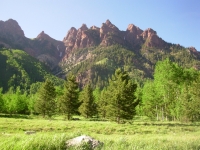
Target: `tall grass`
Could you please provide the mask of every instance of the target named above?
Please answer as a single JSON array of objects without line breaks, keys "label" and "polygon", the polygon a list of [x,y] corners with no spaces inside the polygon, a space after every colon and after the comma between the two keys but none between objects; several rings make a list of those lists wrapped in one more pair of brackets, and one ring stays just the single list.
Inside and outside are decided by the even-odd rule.
[{"label": "tall grass", "polygon": [[[0,118],[0,132],[3,134],[0,134],[0,149],[5,150],[62,150],[67,148],[65,144],[67,140],[84,134],[91,136],[98,140],[103,142],[105,144],[100,149],[107,150],[174,150],[200,150],[200,123],[189,123],[185,124],[178,122],[156,122],[146,121],[146,122],[138,120],[130,124],[117,124],[112,122],[94,121],[65,121],[61,119],[47,120],[36,118],[38,119],[28,119]],[[36,134],[26,135],[24,132],[27,131],[36,131]]]}]

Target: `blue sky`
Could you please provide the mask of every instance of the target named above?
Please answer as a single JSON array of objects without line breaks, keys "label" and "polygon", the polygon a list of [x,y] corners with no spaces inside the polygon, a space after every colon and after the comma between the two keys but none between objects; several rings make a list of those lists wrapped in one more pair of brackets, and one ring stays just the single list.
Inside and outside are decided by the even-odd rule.
[{"label": "blue sky", "polygon": [[133,24],[144,30],[148,28],[154,29],[161,38],[167,42],[179,44],[187,47],[194,46],[200,52],[200,0],[0,0],[1,6],[0,20],[6,21],[11,18],[16,20],[24,31],[26,37],[30,38],[34,38],[42,31],[43,31],[55,39],[62,40],[72,26],[78,29],[84,22],[89,28],[93,25],[99,26],[108,19],[121,30],[126,30],[129,24]]}]

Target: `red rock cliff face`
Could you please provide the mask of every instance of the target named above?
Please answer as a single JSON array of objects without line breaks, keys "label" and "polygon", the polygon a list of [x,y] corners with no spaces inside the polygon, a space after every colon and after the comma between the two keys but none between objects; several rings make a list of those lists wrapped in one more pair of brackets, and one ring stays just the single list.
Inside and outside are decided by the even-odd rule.
[{"label": "red rock cliff face", "polygon": [[97,42],[96,41],[99,36],[99,28],[92,26],[89,30],[88,27],[84,24],[77,30],[76,28],[72,27],[68,32],[66,36],[67,37],[64,37],[63,41],[66,47],[66,54],[68,54],[74,49],[83,48],[93,46],[95,46]]},{"label": "red rock cliff face", "polygon": [[0,21],[0,41],[4,46],[8,48],[12,48],[14,46],[17,48],[22,48],[27,42],[25,35],[24,37],[24,33],[23,31],[16,21],[12,19],[10,19],[8,20],[4,22],[5,21]]},{"label": "red rock cliff face", "polygon": [[142,42],[142,37],[141,35],[143,32],[140,28],[135,26],[136,25],[130,24],[129,24],[127,29],[126,32],[125,37],[124,35],[124,40],[129,41],[127,42],[131,43],[131,45],[135,46],[135,45],[143,43]]},{"label": "red rock cliff face", "polygon": [[144,31],[141,35],[144,41],[145,39],[146,41],[146,46],[151,47],[155,47],[160,48],[164,47],[164,46],[166,42],[165,42],[160,38],[158,37],[156,31],[152,30],[154,29],[149,28],[148,29]]},{"label": "red rock cliff face", "polygon": [[65,49],[64,43],[62,41],[58,41],[52,38],[43,31],[34,39],[30,39],[25,37],[24,32],[16,21],[12,19],[10,19],[6,21],[0,21],[0,44],[7,48],[20,49],[25,51],[32,56],[37,58],[41,61],[45,62],[47,64],[52,68],[57,65],[57,63],[61,60],[64,55]]},{"label": "red rock cliff face", "polygon": [[20,36],[24,37],[24,33],[20,26],[18,25],[17,21],[13,20],[14,19],[10,19],[8,20],[4,22],[5,21],[0,21],[0,31],[1,35],[3,33],[9,33],[15,36]]},{"label": "red rock cliff face", "polygon": [[132,24],[129,24],[127,30],[125,31],[121,31],[114,25],[108,20],[104,23],[101,24],[103,25],[99,28],[95,26],[93,26],[89,28],[84,24],[77,30],[76,28],[72,27],[68,32],[66,36],[65,38],[64,36],[63,42],[65,43],[66,49],[66,54],[70,54],[74,49],[76,49],[94,46],[100,45],[104,46],[108,46],[114,44],[126,45],[128,43],[132,46],[134,47],[138,45],[144,44],[144,42],[147,47],[154,47],[161,48],[165,45],[166,41],[165,43],[161,38],[159,38],[157,34],[154,30],[150,28],[144,31],[142,30],[138,27]]}]

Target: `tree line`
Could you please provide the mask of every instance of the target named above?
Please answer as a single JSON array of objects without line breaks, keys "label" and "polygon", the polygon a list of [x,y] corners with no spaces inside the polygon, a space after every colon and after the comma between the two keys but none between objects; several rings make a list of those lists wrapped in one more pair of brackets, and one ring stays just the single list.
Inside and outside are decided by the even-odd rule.
[{"label": "tree line", "polygon": [[198,121],[200,118],[200,76],[199,71],[193,68],[187,69],[182,67],[168,59],[156,63],[154,74],[154,79],[146,79],[145,83],[136,84],[133,79],[131,79],[128,73],[122,69],[117,69],[113,75],[109,79],[109,84],[101,90],[99,87],[93,89],[90,81],[82,90],[80,90],[76,81],[76,77],[71,73],[68,74],[63,85],[55,86],[52,80],[47,79],[45,82],[39,82],[32,84],[29,93],[22,92],[19,87],[15,90],[11,88],[8,92],[4,94],[0,90],[0,112],[11,114],[40,114],[44,117],[51,117],[55,114],[60,114],[65,115],[66,119],[71,120],[74,115],[81,115],[87,118],[97,117],[103,119],[107,119],[115,121],[119,123],[128,120],[132,120],[135,115],[143,116],[147,116],[153,119],[162,121],[166,120],[171,121]]},{"label": "tree line", "polygon": [[162,120],[185,121],[198,121],[200,118],[200,79],[200,75],[199,71],[198,71],[193,68],[188,69],[181,67],[177,64],[169,60],[171,59],[167,59],[163,61],[159,61],[156,65],[154,75],[154,80],[148,80],[145,82],[140,94],[142,100],[140,105],[139,112],[143,115],[148,116],[152,118],[156,118],[156,120]]},{"label": "tree line", "polygon": [[[101,93],[99,89],[93,90],[91,84],[92,83],[88,83],[81,92],[76,81],[76,77],[72,73],[68,74],[63,87],[55,87],[52,81],[48,79],[43,83],[39,84],[35,84],[31,90],[30,95],[20,93],[20,88],[15,92],[9,92],[5,94],[0,95],[0,99],[2,103],[1,108],[1,112],[8,113],[31,113],[40,114],[44,117],[51,117],[55,114],[61,114],[65,115],[68,120],[73,119],[73,115],[81,115],[87,118],[97,117],[101,117],[104,119],[110,119],[115,121],[119,123],[125,120],[129,120],[133,118],[135,114],[135,109],[138,104],[138,101],[135,95],[137,85],[132,81],[127,72],[117,69],[114,75],[110,78],[109,85]],[[37,87],[40,87],[38,91],[37,92]],[[15,96],[19,96],[15,98]]]}]

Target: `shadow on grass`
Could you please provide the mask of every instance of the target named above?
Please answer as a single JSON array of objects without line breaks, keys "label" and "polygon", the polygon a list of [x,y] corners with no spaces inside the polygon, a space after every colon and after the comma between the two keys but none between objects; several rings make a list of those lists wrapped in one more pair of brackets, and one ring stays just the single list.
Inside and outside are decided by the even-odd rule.
[{"label": "shadow on grass", "polygon": [[139,125],[143,125],[147,126],[151,125],[152,126],[168,126],[170,127],[181,126],[185,127],[183,126],[200,126],[200,122],[180,122],[176,121],[178,122],[172,121],[158,121],[151,119],[146,116],[135,116],[133,120],[133,124]]},{"label": "shadow on grass", "polygon": [[25,115],[15,114],[0,114],[0,117],[3,118],[9,118],[22,119],[32,119],[29,115]]}]

